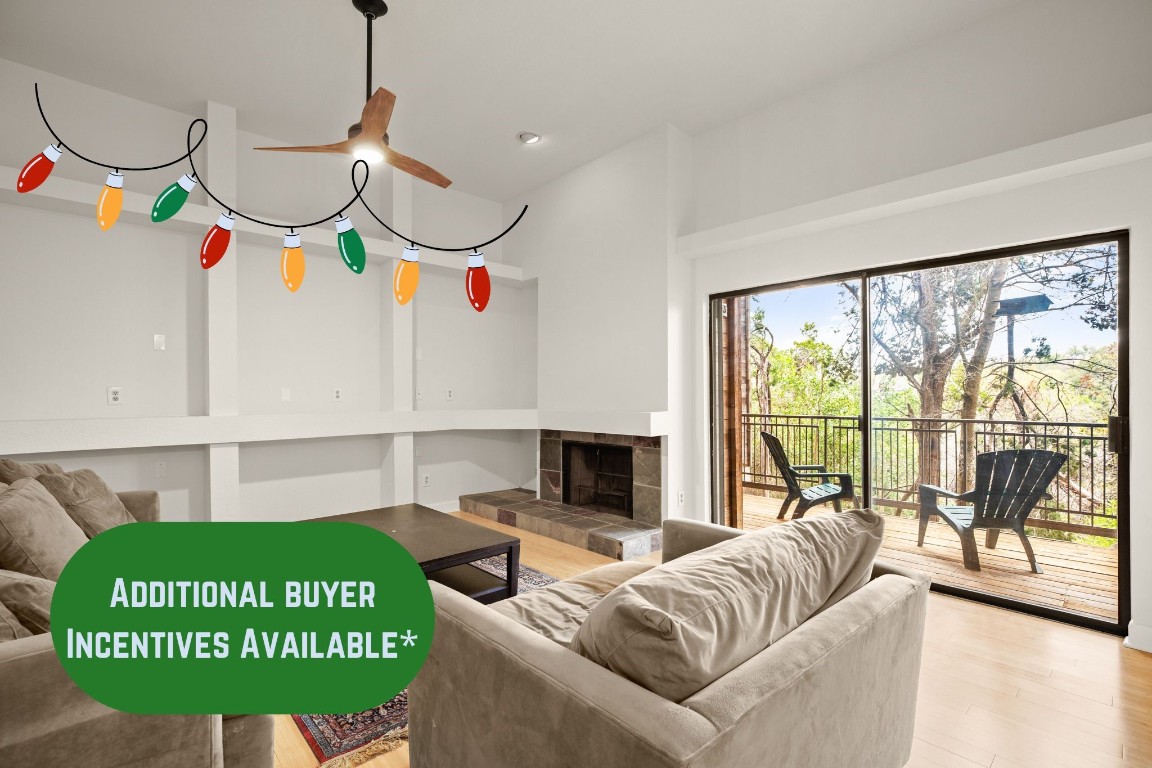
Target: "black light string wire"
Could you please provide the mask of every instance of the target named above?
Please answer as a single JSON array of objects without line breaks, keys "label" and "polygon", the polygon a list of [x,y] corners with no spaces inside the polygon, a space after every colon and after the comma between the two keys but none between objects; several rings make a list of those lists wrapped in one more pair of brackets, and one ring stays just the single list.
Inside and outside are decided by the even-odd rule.
[{"label": "black light string wire", "polygon": [[207,131],[207,124],[204,120],[199,121],[204,123],[204,131],[193,147],[191,140],[191,125],[189,129],[188,151],[184,154],[171,161],[159,165],[134,167],[122,165],[111,165],[93,160],[80,153],[63,141],[50,125],[41,103],[37,82],[34,86],[36,102],[41,118],[49,132],[56,140],[59,147],[66,150],[76,157],[93,165],[117,171],[127,171],[138,172],[162,169],[176,164],[187,158],[191,160],[191,153],[200,146],[206,137]]},{"label": "black light string wire", "polygon": [[[198,173],[193,160],[193,153],[201,146],[207,135],[208,123],[202,118],[196,118],[189,125],[186,137],[186,153],[169,162],[151,166],[130,166],[105,164],[82,155],[62,140],[48,121],[39,97],[38,82],[34,86],[37,107],[42,121],[61,149],[90,164],[116,171],[140,172],[167,168],[187,159],[194,177],[208,197],[232,215],[260,225],[283,230],[297,230],[317,226],[340,216],[356,201],[382,226],[397,238],[417,247],[440,252],[452,253],[473,252],[503,238],[521,221],[528,209],[526,204],[514,221],[498,235],[481,243],[464,247],[445,247],[422,243],[396,230],[378,216],[361,195],[367,186],[370,172],[367,162],[357,159],[350,170],[354,196],[334,213],[315,221],[299,224],[286,224],[267,221],[241,212],[212,193]],[[357,169],[361,165],[364,169],[363,183],[357,183]],[[193,132],[198,124],[203,128],[198,138],[193,144]]]}]

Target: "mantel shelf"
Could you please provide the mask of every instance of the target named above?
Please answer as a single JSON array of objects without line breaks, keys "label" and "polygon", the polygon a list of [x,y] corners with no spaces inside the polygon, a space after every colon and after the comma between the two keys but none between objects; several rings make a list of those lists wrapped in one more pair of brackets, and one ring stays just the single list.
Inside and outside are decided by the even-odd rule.
[{"label": "mantel shelf", "polygon": [[0,421],[0,455],[33,454],[278,441],[448,431],[495,430],[532,430],[548,428],[641,435],[664,435],[665,413],[616,413],[582,414],[551,412],[545,413],[532,409],[492,409],[486,410],[402,411],[121,418],[63,419],[16,421]]},{"label": "mantel shelf", "polygon": [[[0,203],[31,206],[51,211],[92,216],[102,185],[61,177],[52,176],[37,190],[22,194],[7,186],[0,187]],[[187,202],[173,218],[161,226],[189,233],[203,234],[216,222],[221,212],[218,206],[208,206]],[[151,221],[151,211],[155,196],[125,189],[121,221],[156,226]],[[234,229],[238,241],[280,248],[284,233],[237,218]],[[302,244],[307,250],[338,258],[335,230],[331,227],[312,227],[300,232]],[[369,262],[378,263],[401,258],[404,244],[380,238],[363,237]],[[467,270],[467,259],[461,254],[453,254],[421,249],[420,258],[421,265],[462,272]],[[487,261],[488,272],[493,279],[517,283],[525,282],[522,271],[519,267]],[[14,179],[19,175],[20,169],[0,165],[0,177]],[[371,221],[365,212],[359,219]]]}]

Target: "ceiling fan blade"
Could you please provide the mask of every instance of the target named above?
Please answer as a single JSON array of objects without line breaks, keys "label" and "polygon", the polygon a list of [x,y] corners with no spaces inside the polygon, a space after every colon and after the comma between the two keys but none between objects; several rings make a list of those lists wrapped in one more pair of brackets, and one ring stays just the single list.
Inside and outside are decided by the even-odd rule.
[{"label": "ceiling fan blade", "polygon": [[378,88],[364,106],[361,118],[362,131],[368,136],[383,136],[387,131],[396,101],[396,95],[384,88]]},{"label": "ceiling fan blade", "polygon": [[435,185],[444,188],[448,187],[453,183],[449,179],[431,167],[412,158],[403,155],[387,147],[385,154],[385,162],[397,169]]},{"label": "ceiling fan blade", "polygon": [[325,153],[348,153],[350,150],[348,141],[343,141],[332,144],[304,146],[266,147],[256,147],[255,150],[272,151],[301,152]]}]

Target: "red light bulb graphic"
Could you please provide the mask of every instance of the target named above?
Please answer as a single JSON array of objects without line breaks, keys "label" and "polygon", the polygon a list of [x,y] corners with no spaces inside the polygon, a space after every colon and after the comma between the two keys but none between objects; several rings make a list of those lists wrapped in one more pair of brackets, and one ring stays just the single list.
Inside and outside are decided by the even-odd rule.
[{"label": "red light bulb graphic", "polygon": [[466,290],[470,304],[478,312],[483,312],[489,302],[491,291],[491,281],[482,253],[474,250],[468,257],[468,268],[466,278]]},{"label": "red light bulb graphic", "polygon": [[223,257],[228,247],[232,230],[235,220],[231,215],[225,213],[220,215],[218,221],[209,231],[203,241],[201,249],[201,267],[206,270],[216,265]]},{"label": "red light bulb graphic", "polygon": [[29,192],[35,189],[45,181],[53,169],[57,160],[62,156],[62,150],[54,145],[50,145],[41,153],[32,158],[23,168],[18,176],[17,191],[23,193]]}]

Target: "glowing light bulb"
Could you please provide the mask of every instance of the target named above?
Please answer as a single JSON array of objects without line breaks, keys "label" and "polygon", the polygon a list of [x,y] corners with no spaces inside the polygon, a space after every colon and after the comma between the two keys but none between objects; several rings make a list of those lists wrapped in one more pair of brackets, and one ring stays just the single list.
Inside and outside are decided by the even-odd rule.
[{"label": "glowing light bulb", "polygon": [[285,286],[292,292],[296,292],[300,287],[304,278],[305,270],[305,258],[301,247],[300,234],[292,232],[285,234],[284,245],[281,255],[281,276]]},{"label": "glowing light bulb", "polygon": [[405,305],[412,299],[417,289],[419,281],[419,249],[414,246],[405,247],[401,260],[397,265],[394,274],[393,289],[395,298],[400,305]]},{"label": "glowing light bulb", "polygon": [[344,262],[353,273],[362,274],[365,267],[366,261],[366,252],[362,238],[354,228],[350,220],[345,215],[336,219],[335,224],[338,235],[338,249]]},{"label": "glowing light bulb", "polygon": [[152,222],[161,222],[169,219],[179,211],[188,199],[190,193],[199,182],[194,175],[185,174],[175,182],[167,187],[155,200],[151,213]]},{"label": "glowing light bulb", "polygon": [[108,176],[98,199],[96,207],[96,216],[99,227],[105,231],[109,230],[117,221],[121,212],[123,201],[123,175],[113,170]]},{"label": "glowing light bulb", "polygon": [[483,312],[489,302],[491,291],[491,281],[482,253],[475,250],[468,256],[468,268],[466,278],[466,291],[470,303],[477,312]]},{"label": "glowing light bulb", "polygon": [[370,164],[376,164],[380,162],[384,159],[384,154],[371,145],[366,144],[353,147],[353,157],[358,160],[362,160]]},{"label": "glowing light bulb", "polygon": [[35,189],[45,181],[54,168],[55,164],[62,154],[62,150],[54,145],[50,145],[42,152],[33,157],[22,169],[17,179],[17,191],[23,193],[29,192]]},{"label": "glowing light bulb", "polygon": [[216,265],[224,256],[229,245],[231,234],[235,221],[234,217],[227,213],[222,213],[217,222],[209,231],[203,240],[200,252],[201,266],[206,270]]}]

